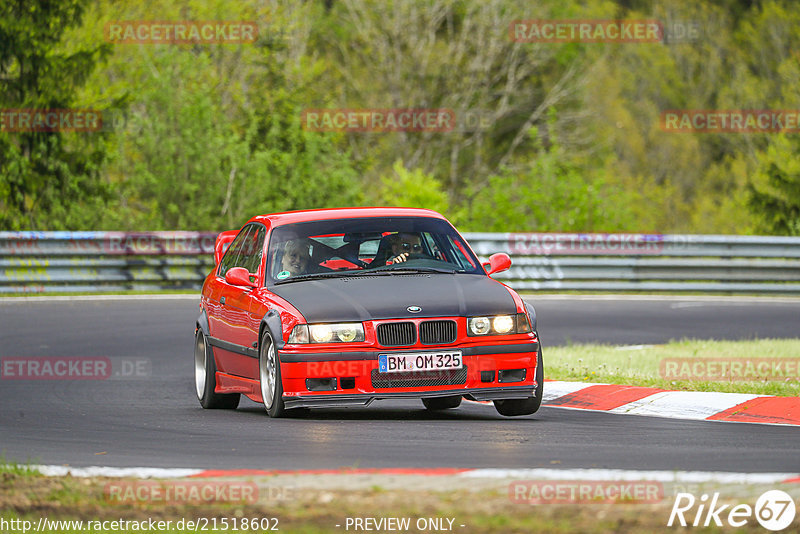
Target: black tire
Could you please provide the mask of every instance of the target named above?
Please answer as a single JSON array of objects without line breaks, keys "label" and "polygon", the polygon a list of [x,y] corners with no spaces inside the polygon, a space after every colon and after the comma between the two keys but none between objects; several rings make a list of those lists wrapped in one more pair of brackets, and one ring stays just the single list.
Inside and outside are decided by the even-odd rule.
[{"label": "black tire", "polygon": [[269,416],[273,418],[279,418],[284,416],[287,411],[284,403],[282,399],[283,391],[280,364],[270,333],[266,330],[262,334],[259,350],[259,379],[262,398],[265,408]]},{"label": "black tire", "polygon": [[493,401],[496,409],[502,416],[518,416],[529,415],[537,412],[541,405],[543,393],[543,383],[544,379],[542,353],[540,343],[537,355],[537,367],[535,376],[537,384],[536,396],[524,399],[513,399],[497,400]]},{"label": "black tire", "polygon": [[454,396],[438,397],[427,398],[423,398],[422,401],[426,409],[434,411],[456,408],[461,404],[462,396],[458,395]]},{"label": "black tire", "polygon": [[202,330],[197,329],[195,345],[195,379],[196,393],[201,406],[206,409],[236,409],[240,401],[241,394],[221,394],[215,393],[216,383],[216,367],[212,349],[208,344],[206,337]]}]

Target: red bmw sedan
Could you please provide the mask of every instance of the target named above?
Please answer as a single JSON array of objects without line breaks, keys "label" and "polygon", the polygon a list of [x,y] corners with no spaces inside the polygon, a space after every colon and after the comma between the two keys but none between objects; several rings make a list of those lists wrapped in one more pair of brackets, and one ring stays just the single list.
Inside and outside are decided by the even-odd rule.
[{"label": "red bmw sedan", "polygon": [[512,289],[489,276],[509,268],[511,259],[504,253],[494,254],[482,265],[466,241],[442,215],[429,210],[405,208],[348,208],[288,212],[255,216],[239,230],[220,233],[215,246],[216,265],[203,284],[195,344],[195,380],[197,397],[204,408],[236,409],[242,394],[264,405],[269,415],[277,418],[296,408],[365,406],[378,399],[419,398],[428,410],[456,409],[463,398],[493,402],[498,412],[509,417],[536,413],[542,400],[543,366],[534,310]]}]

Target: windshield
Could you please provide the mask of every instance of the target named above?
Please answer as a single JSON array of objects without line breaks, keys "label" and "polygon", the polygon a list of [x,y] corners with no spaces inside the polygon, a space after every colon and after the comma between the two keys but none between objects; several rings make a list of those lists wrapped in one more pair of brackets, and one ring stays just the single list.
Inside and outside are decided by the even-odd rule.
[{"label": "windshield", "polygon": [[333,276],[347,276],[354,273],[376,275],[407,271],[486,274],[478,260],[460,236],[448,222],[440,219],[420,217],[382,217],[327,220],[279,226],[271,232],[267,270],[267,283],[279,283],[292,280]]}]

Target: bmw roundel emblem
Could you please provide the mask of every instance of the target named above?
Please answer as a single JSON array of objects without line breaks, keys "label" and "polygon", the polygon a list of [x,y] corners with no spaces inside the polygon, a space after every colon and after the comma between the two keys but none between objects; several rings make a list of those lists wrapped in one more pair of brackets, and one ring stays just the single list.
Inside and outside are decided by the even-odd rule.
[{"label": "bmw roundel emblem", "polygon": [[407,307],[407,311],[411,313],[418,313],[422,311],[422,308],[418,306],[413,305]]}]

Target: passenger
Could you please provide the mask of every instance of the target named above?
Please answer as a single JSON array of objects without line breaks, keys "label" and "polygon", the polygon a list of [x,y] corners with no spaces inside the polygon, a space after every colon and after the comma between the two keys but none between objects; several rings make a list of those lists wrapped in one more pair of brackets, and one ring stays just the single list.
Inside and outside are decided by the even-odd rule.
[{"label": "passenger", "polygon": [[285,243],[281,260],[281,270],[275,278],[282,279],[307,273],[310,257],[309,246],[300,240],[292,240]]}]

